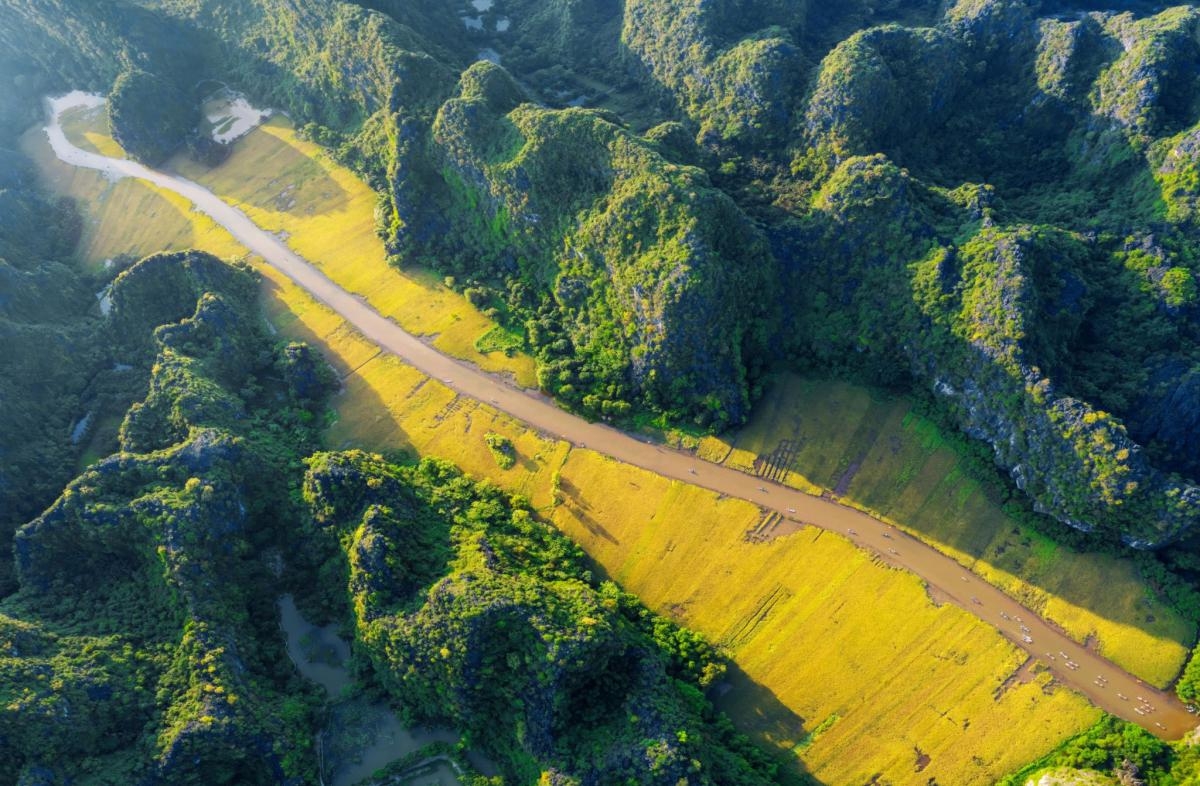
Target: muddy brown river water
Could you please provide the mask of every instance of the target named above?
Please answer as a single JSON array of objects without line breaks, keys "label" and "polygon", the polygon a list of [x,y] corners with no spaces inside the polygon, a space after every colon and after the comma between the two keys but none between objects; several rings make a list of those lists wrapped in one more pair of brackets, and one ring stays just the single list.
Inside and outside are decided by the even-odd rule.
[{"label": "muddy brown river water", "polygon": [[1096,706],[1139,725],[1163,739],[1179,739],[1200,722],[1172,693],[1153,688],[1099,655],[1084,648],[1046,620],[925,543],[855,509],[697,459],[691,454],[652,444],[605,425],[584,420],[561,409],[543,395],[518,388],[467,363],[446,356],[399,327],[295,254],[285,243],[256,225],[243,213],[197,183],[150,169],[130,160],[116,159],[81,150],[68,141],[57,119],[62,112],[75,106],[95,105],[96,97],[76,92],[50,101],[50,121],[45,129],[56,156],[68,164],[102,171],[111,178],[137,177],[188,198],[196,208],[227,229],[242,244],[337,313],[371,341],[449,387],[515,417],[546,434],[676,480],[749,501],[784,515],[793,530],[810,525],[835,532],[877,555],[884,563],[913,572],[924,580],[936,594],[990,624],[1015,645],[1046,665],[1060,682],[1087,696]]}]

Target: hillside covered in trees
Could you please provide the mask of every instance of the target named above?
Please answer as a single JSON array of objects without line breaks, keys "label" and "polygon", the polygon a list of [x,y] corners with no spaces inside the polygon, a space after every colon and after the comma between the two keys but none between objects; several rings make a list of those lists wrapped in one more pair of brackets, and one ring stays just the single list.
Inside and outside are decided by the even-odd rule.
[{"label": "hillside covered in trees", "polygon": [[[379,226],[397,265],[430,264],[505,321],[539,360],[541,387],[584,413],[721,429],[742,422],[772,369],[807,368],[846,374],[931,397],[950,421],[993,448],[995,460],[1041,511],[1073,526],[1146,548],[1176,540],[1193,529],[1200,511],[1196,319],[1200,306],[1194,240],[1199,10],[1186,6],[984,0],[836,4],[662,0],[509,3],[512,31],[488,35],[469,28],[443,3],[242,0],[100,5],[42,0],[0,4],[0,42],[25,55],[7,66],[10,94],[82,86],[113,92],[114,132],[151,162],[185,141],[196,73],[228,81],[264,102],[284,107],[380,190]],[[470,62],[485,39],[506,65]],[[152,95],[157,112],[137,116]]]},{"label": "hillside covered in trees", "polygon": [[144,398],[130,406],[120,427],[120,451],[90,467],[14,536],[18,590],[0,602],[0,784],[253,784],[314,782],[321,769],[313,739],[322,722],[322,699],[298,675],[283,652],[274,598],[290,589],[331,619],[353,623],[363,679],[394,699],[414,721],[451,723],[491,755],[515,782],[597,783],[618,775],[644,783],[768,784],[776,768],[716,713],[702,691],[723,674],[723,661],[704,640],[648,612],[636,599],[592,577],[578,548],[532,515],[527,503],[470,480],[448,465],[430,462],[404,467],[360,453],[312,455],[334,376],[306,345],[272,341],[258,312],[255,274],[197,252],[149,256],[115,279],[109,321],[118,358],[151,366]]}]

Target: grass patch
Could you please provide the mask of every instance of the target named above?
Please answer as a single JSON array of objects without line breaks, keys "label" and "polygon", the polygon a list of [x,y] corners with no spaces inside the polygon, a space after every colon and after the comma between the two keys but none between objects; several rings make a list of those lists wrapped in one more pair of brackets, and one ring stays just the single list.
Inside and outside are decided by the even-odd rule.
[{"label": "grass patch", "polygon": [[525,337],[498,324],[479,337],[475,342],[475,349],[482,354],[486,354],[494,352],[502,352],[509,357],[525,349]]},{"label": "grass patch", "polygon": [[86,445],[81,453],[76,465],[76,474],[81,473],[87,468],[101,459],[106,457],[117,450],[119,429],[124,418],[122,414],[111,414],[101,417],[92,428]]},{"label": "grass patch", "polygon": [[801,753],[809,748],[820,736],[831,728],[839,720],[839,716],[835,714],[830,716],[815,727],[803,737],[794,749],[797,753]]},{"label": "grass patch", "polygon": [[78,107],[64,112],[60,118],[60,124],[67,139],[77,146],[86,151],[117,158],[127,157],[124,151],[112,137],[106,106],[98,107]]}]

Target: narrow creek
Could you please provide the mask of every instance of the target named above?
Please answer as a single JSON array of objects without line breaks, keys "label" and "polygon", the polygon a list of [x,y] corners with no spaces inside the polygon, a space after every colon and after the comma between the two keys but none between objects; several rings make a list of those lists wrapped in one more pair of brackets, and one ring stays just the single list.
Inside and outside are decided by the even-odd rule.
[{"label": "narrow creek", "polygon": [[[362,743],[362,747],[347,754],[344,745],[333,745],[335,752],[330,763],[332,778],[326,786],[352,786],[361,782],[377,770],[432,743],[439,742],[453,744],[459,741],[459,734],[448,728],[406,728],[386,705],[357,703],[346,698],[346,690],[352,683],[348,668],[350,645],[337,635],[336,626],[317,626],[308,621],[299,610],[292,594],[284,594],[276,600],[280,610],[280,624],[285,634],[288,655],[302,675],[323,687],[333,703],[330,725],[323,733],[324,737],[335,740],[348,729],[338,728],[348,720],[359,727],[349,736]],[[461,786],[461,781],[447,761],[433,761],[410,779],[403,780],[405,786]],[[473,751],[468,755],[472,766],[484,774],[496,774],[498,770],[492,761]]]}]

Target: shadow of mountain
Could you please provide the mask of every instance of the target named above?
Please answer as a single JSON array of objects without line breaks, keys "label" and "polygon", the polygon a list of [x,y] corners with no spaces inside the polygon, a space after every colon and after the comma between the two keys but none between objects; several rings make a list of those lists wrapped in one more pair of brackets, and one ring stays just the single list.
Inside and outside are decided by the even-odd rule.
[{"label": "shadow of mountain", "polygon": [[330,165],[308,154],[277,130],[287,127],[288,121],[276,117],[231,144],[236,152],[223,162],[208,170],[206,175],[218,184],[217,189],[224,197],[264,210],[301,216],[317,216],[343,209],[351,196],[329,172]]},{"label": "shadow of mountain", "polygon": [[715,707],[733,720],[737,728],[769,753],[779,767],[777,782],[782,786],[820,786],[820,782],[809,773],[796,753],[796,748],[811,740],[805,730],[805,721],[790,710],[769,688],[754,681],[735,663],[730,661],[724,680],[713,690]]}]

